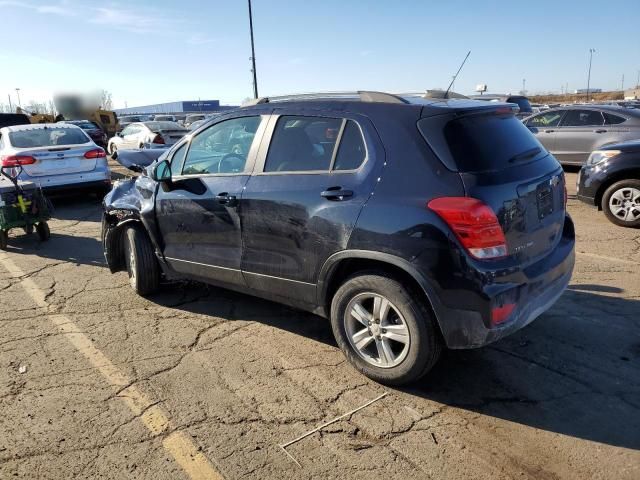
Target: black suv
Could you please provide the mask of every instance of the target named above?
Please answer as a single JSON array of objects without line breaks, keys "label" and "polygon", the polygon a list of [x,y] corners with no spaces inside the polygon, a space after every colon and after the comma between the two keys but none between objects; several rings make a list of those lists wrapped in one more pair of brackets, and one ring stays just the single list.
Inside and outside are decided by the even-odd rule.
[{"label": "black suv", "polygon": [[371,92],[264,99],[211,120],[161,156],[141,177],[116,184],[104,201],[103,238],[105,257],[112,272],[126,268],[133,288],[143,296],[155,292],[161,279],[194,279],[288,304],[330,318],[337,342],[351,363],[367,376],[387,384],[402,384],[419,378],[434,365],[443,348],[473,348],[492,342],[526,325],[552,306],[569,283],[574,263],[574,226],[566,211],[565,179],[560,165],[514,115],[514,105],[466,100],[439,100]]}]

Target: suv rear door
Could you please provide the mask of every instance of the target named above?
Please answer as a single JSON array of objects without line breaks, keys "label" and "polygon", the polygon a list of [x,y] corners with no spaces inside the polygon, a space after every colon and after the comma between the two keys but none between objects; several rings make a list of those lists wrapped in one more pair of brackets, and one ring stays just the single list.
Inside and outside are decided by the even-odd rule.
[{"label": "suv rear door", "polygon": [[259,153],[254,173],[251,177],[241,200],[242,230],[244,249],[241,269],[250,288],[275,296],[295,298],[303,302],[315,304],[317,274],[325,260],[332,254],[345,248],[360,211],[374,189],[384,161],[384,154],[378,137],[369,120],[359,115],[288,108],[279,111],[272,117]]},{"label": "suv rear door", "polygon": [[555,155],[556,148],[557,129],[565,112],[564,110],[552,110],[543,112],[528,118],[524,123],[537,138],[547,150]]}]

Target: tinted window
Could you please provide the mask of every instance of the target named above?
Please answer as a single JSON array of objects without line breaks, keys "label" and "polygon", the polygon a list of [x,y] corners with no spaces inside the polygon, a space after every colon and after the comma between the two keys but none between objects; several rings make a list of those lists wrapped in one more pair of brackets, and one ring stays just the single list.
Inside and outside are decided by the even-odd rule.
[{"label": "tinted window", "polygon": [[366,157],[366,150],[360,129],[355,122],[349,120],[346,124],[337,153],[333,170],[353,170],[358,168],[364,161]]},{"label": "tinted window", "polygon": [[174,122],[168,121],[152,121],[150,122],[144,122],[146,127],[153,131],[164,130],[186,130],[185,128]]},{"label": "tinted window", "polygon": [[598,126],[603,125],[604,121],[602,114],[598,111],[590,110],[569,110],[562,122],[562,126]]},{"label": "tinted window", "polygon": [[91,141],[81,129],[73,128],[56,128],[38,129],[18,131],[9,133],[9,137],[11,145],[17,148],[33,148],[49,146],[68,145],[84,144]]},{"label": "tinted window", "polygon": [[527,120],[527,126],[540,127],[554,127],[558,125],[561,118],[563,114],[563,111],[551,111],[553,112],[548,112],[537,115]]},{"label": "tinted window", "polygon": [[623,123],[626,119],[622,117],[612,114],[605,112],[603,113],[605,120],[605,124],[609,125],[613,125]]},{"label": "tinted window", "polygon": [[[523,123],[511,114],[503,115],[492,114],[488,115],[471,115],[450,121],[445,125],[443,133],[449,153],[458,171],[469,172],[499,170],[524,163],[534,161],[547,155],[546,151]],[[425,123],[426,129],[420,128],[424,135],[429,126]],[[438,155],[448,154],[439,149]],[[420,120],[419,127],[424,122]]]},{"label": "tinted window", "polygon": [[318,117],[290,116],[282,116],[278,121],[271,142],[264,170],[266,172],[318,171],[329,170],[337,137],[342,123],[342,119]]},{"label": "tinted window", "polygon": [[201,132],[191,140],[191,145],[187,153],[182,173],[185,175],[196,174],[237,173],[244,171],[246,160],[257,130],[261,120],[260,116],[254,116],[227,120],[214,125]]}]

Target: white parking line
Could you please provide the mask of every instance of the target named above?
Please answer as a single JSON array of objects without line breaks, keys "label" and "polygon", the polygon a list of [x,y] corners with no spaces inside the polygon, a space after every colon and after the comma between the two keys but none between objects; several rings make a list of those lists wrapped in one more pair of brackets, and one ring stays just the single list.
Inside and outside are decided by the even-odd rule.
[{"label": "white parking line", "polygon": [[[60,314],[45,315],[64,336],[115,389],[119,390],[117,397],[124,401],[134,415],[138,417],[147,429],[154,435],[160,435],[169,430],[171,425],[168,413],[136,386],[132,385],[133,381],[123,372],[101,351],[94,344],[68,316]],[[184,431],[174,431],[165,437],[162,442],[163,446],[192,480],[223,480],[222,476]],[[31,278],[23,278],[19,283],[39,308],[47,308],[46,295]],[[19,268],[6,254],[0,254],[0,264],[15,278],[25,277],[26,273]]]}]

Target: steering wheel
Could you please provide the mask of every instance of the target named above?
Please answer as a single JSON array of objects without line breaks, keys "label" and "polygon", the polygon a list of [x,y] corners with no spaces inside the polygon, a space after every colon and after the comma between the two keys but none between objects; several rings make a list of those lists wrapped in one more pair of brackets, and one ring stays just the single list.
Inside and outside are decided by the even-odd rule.
[{"label": "steering wheel", "polygon": [[[236,153],[230,153],[223,156],[218,163],[218,173],[235,173],[240,172],[243,168],[246,160],[245,157]],[[226,163],[230,163],[230,168],[228,171],[222,167]]]}]

